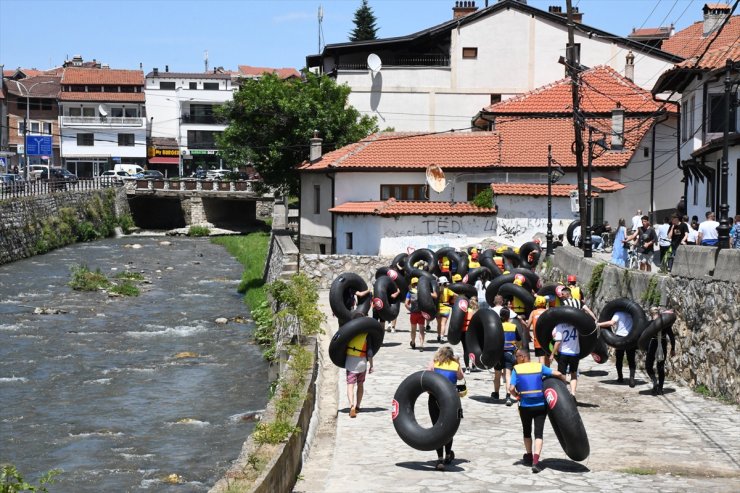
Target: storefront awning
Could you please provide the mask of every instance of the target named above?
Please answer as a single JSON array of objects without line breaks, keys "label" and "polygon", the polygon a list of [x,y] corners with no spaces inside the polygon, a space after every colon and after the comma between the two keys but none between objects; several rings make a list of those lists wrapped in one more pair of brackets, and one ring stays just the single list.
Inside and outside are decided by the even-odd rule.
[{"label": "storefront awning", "polygon": [[175,164],[175,165],[179,164],[179,158],[177,157],[151,157],[153,158],[149,158],[148,162],[151,164]]}]

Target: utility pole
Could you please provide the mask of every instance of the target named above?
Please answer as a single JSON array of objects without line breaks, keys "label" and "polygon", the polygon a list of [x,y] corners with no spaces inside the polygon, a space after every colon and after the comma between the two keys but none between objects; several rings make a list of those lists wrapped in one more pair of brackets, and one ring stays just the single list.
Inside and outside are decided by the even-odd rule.
[{"label": "utility pole", "polygon": [[[580,56],[576,52],[576,48],[574,36],[574,26],[572,4],[572,0],[566,0],[568,35],[568,43],[566,53],[566,65],[571,79],[572,89],[572,101],[575,139],[572,147],[572,151],[575,155],[576,159],[577,173],[577,180],[579,203],[579,212],[581,231],[585,233],[587,223],[585,203],[584,182],[584,169],[583,154],[584,148],[582,132],[582,123],[580,120],[580,111],[579,107],[580,99],[579,91],[580,79]],[[590,235],[582,235],[584,244],[591,241]]]}]

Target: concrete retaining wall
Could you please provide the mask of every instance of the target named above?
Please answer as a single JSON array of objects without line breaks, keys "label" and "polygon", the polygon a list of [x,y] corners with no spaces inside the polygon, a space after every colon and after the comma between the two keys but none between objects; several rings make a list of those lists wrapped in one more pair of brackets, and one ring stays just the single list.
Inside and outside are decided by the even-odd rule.
[{"label": "concrete retaining wall", "polygon": [[[673,328],[676,338],[676,357],[667,359],[667,371],[672,377],[692,386],[705,385],[712,393],[724,395],[740,403],[740,268],[740,251],[723,250],[714,262],[715,249],[697,246],[679,248],[679,256],[683,250],[684,257],[677,257],[671,275],[666,275],[629,270],[608,263],[602,272],[600,288],[594,293],[588,293],[587,300],[596,313],[609,301],[619,297],[628,297],[638,302],[647,310],[651,303],[645,299],[654,278],[653,290],[659,293],[660,305],[675,310],[678,319]],[[575,274],[584,288],[588,286],[594,269],[600,262],[594,259],[584,259],[582,251],[571,247],[557,248],[548,267],[541,267],[540,274],[549,282],[562,282],[568,274]]]},{"label": "concrete retaining wall", "polygon": [[339,255],[300,254],[300,271],[318,284],[320,289],[329,289],[333,280],[342,273],[351,272],[358,274],[369,284],[375,279],[375,273],[378,268],[389,266],[393,258],[389,257],[365,256]]}]

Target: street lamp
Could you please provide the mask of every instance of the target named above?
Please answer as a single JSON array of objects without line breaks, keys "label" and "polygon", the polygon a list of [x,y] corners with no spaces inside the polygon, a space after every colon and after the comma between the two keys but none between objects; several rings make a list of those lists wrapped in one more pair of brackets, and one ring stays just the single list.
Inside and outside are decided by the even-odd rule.
[{"label": "street lamp", "polygon": [[731,75],[732,70],[736,69],[736,65],[731,59],[727,59],[725,67],[724,92],[725,100],[723,143],[720,182],[720,199],[721,203],[719,207],[720,216],[719,225],[717,228],[718,236],[718,251],[723,248],[729,246],[729,232],[731,228],[729,217],[728,192],[729,154],[729,137],[731,106],[736,103],[731,100],[731,88],[732,84]]},{"label": "street lamp", "polygon": [[548,187],[547,191],[548,195],[548,200],[547,205],[548,211],[547,232],[546,237],[547,243],[546,256],[551,256],[553,252],[552,214],[552,184],[556,183],[565,174],[559,164],[554,170],[552,166],[553,161],[552,156],[552,146],[548,144]]},{"label": "street lamp", "polygon": [[24,121],[23,143],[24,147],[23,156],[24,154],[24,179],[29,180],[29,171],[27,149],[27,142],[28,126],[30,118],[30,91],[36,86],[40,84],[47,84],[56,82],[54,81],[40,81],[33,84],[28,88],[23,84],[16,80],[13,80],[19,89],[22,97],[21,86],[26,92],[26,115]]}]

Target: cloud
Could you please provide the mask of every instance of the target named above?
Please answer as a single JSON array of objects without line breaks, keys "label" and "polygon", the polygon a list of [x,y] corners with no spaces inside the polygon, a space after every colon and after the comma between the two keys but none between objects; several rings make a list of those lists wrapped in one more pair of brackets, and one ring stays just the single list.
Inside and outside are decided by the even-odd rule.
[{"label": "cloud", "polygon": [[313,20],[317,18],[317,12],[311,13],[299,11],[295,11],[293,12],[289,12],[272,18],[274,24],[280,24],[299,21],[309,20]]}]

